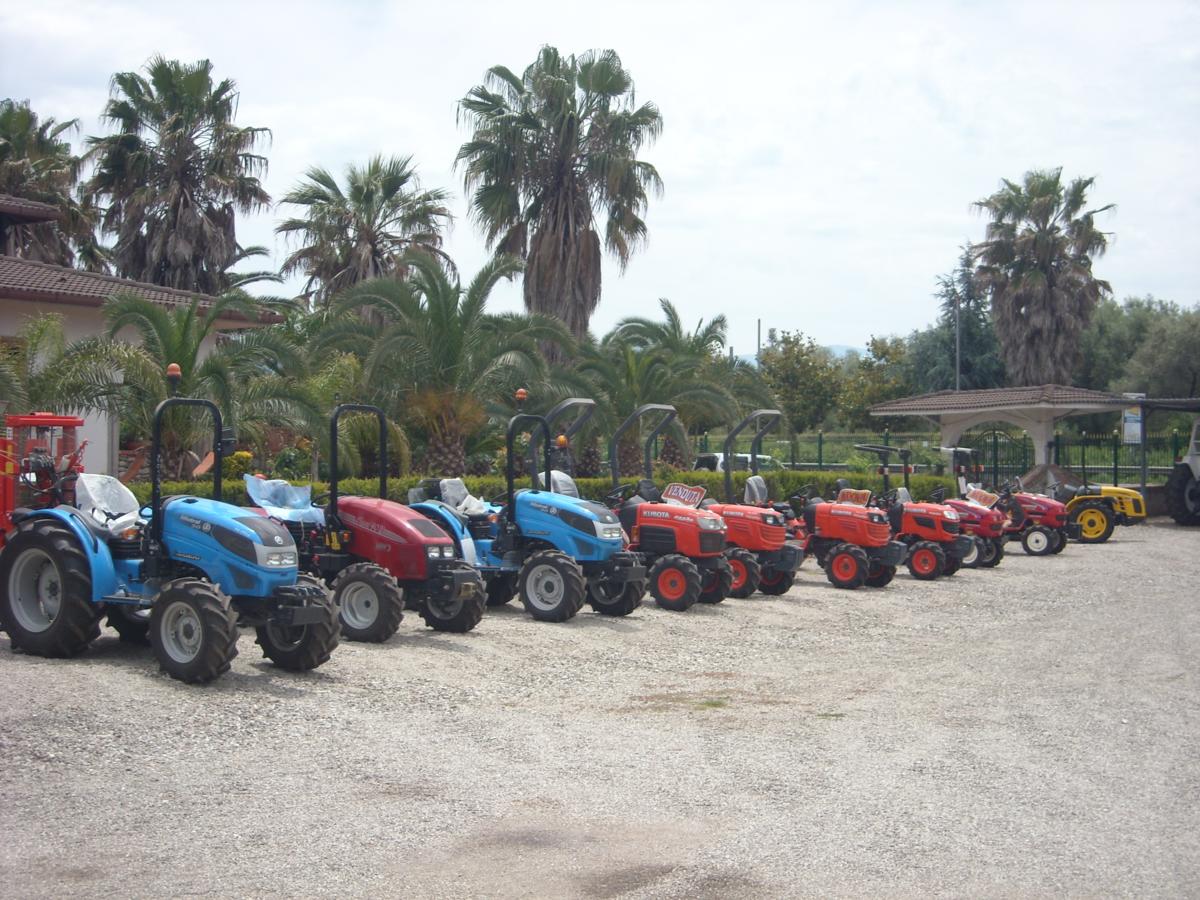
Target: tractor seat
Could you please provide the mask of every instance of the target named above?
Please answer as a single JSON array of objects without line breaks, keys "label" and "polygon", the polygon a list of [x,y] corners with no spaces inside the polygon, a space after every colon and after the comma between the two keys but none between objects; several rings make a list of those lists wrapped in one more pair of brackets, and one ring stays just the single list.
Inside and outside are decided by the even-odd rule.
[{"label": "tractor seat", "polygon": [[1058,484],[1055,488],[1055,493],[1068,500],[1076,497],[1089,496],[1099,496],[1101,493],[1100,488],[1089,485],[1074,486],[1065,484]]},{"label": "tractor seat", "polygon": [[698,507],[700,509],[709,509],[717,504],[717,500],[707,497],[701,501]]},{"label": "tractor seat", "polygon": [[100,523],[92,515],[81,513],[73,507],[68,507],[77,519],[82,522],[93,535],[99,540],[106,543],[111,540],[114,536],[110,529],[105,525]]},{"label": "tractor seat", "polygon": [[635,495],[625,501],[617,511],[619,521],[627,533],[631,534],[635,525],[637,525],[637,508],[649,501],[639,496]]},{"label": "tractor seat", "polygon": [[[552,469],[550,473],[550,482],[554,492],[572,498],[579,499],[581,495],[573,478],[567,473],[561,470]],[[536,477],[538,486],[542,487],[545,483],[545,473],[539,472]]]},{"label": "tractor seat", "polygon": [[746,504],[758,506],[765,505],[768,498],[768,489],[764,478],[759,475],[751,475],[746,480],[744,492],[744,500]]},{"label": "tractor seat", "polygon": [[816,525],[816,515],[819,506],[823,501],[816,499],[808,502],[805,506],[802,514],[807,531],[811,534],[815,533]]},{"label": "tractor seat", "polygon": [[638,482],[636,494],[644,500],[653,503],[660,502],[662,498],[661,492],[652,479],[642,479]]}]

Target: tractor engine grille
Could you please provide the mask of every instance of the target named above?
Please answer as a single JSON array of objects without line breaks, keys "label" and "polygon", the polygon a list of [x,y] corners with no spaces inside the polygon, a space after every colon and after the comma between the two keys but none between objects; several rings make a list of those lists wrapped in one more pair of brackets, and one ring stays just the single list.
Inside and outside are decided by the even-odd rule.
[{"label": "tractor engine grille", "polygon": [[947,533],[957,535],[960,531],[960,526],[958,522],[944,521],[943,526]]},{"label": "tractor engine grille", "polygon": [[869,522],[866,527],[868,537],[880,545],[886,544],[891,539],[891,529],[889,525],[880,523]]},{"label": "tractor engine grille", "polygon": [[725,536],[723,532],[702,532],[699,536],[699,545],[701,553],[720,553],[724,548],[725,540]]}]

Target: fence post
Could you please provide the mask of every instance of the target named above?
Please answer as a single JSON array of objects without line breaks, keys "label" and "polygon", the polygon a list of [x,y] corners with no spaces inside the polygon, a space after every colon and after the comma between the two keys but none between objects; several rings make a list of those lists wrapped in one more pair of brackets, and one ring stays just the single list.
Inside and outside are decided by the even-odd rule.
[{"label": "fence post", "polygon": [[1114,428],[1113,433],[1113,440],[1112,444],[1113,450],[1113,479],[1112,484],[1115,486],[1119,484],[1119,450],[1120,446],[1119,441],[1120,431]]},{"label": "fence post", "polygon": [[791,469],[794,470],[797,468],[797,453],[798,443],[796,434],[793,431],[790,436],[790,445]]},{"label": "fence post", "polygon": [[1080,439],[1081,465],[1083,481],[1086,485],[1088,481],[1087,472],[1086,451],[1087,432],[1080,432]]},{"label": "fence post", "polygon": [[823,430],[819,429],[817,437],[817,465],[818,471],[823,470]]},{"label": "fence post", "polygon": [[1170,463],[1173,465],[1176,460],[1180,457],[1178,442],[1178,438],[1179,434],[1178,429],[1173,429],[1171,435],[1171,454]]},{"label": "fence post", "polygon": [[1022,430],[1022,435],[1021,448],[1022,452],[1021,456],[1022,462],[1022,473],[1029,471],[1028,458],[1028,442],[1029,438],[1027,430]]},{"label": "fence post", "polygon": [[890,446],[889,440],[890,438],[890,434],[889,429],[885,426],[882,436],[883,446]]},{"label": "fence post", "polygon": [[992,463],[993,485],[1000,485],[998,459],[998,432],[993,429],[992,436]]},{"label": "fence post", "polygon": [[1054,435],[1053,450],[1053,461],[1055,466],[1061,466],[1061,461],[1060,453],[1061,445],[1061,432],[1056,431]]}]

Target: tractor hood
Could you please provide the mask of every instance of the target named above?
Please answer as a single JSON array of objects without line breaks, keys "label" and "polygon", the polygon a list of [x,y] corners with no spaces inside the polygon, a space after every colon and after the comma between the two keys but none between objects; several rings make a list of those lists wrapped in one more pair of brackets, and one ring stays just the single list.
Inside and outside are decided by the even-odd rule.
[{"label": "tractor hood", "polygon": [[[201,549],[213,542],[240,559],[266,568],[278,570],[295,569],[297,562],[296,546],[291,535],[282,524],[247,509],[208,499],[188,496],[168,498],[163,507],[163,537],[173,554],[186,559],[185,546]],[[200,552],[196,562],[207,561]]]}]

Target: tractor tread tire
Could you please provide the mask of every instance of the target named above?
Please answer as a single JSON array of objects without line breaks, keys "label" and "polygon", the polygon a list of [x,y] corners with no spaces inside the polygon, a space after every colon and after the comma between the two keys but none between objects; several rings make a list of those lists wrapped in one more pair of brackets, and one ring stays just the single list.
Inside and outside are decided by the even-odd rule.
[{"label": "tractor tread tire", "polygon": [[[188,684],[204,684],[212,681],[229,670],[233,659],[237,656],[238,627],[237,618],[228,598],[215,585],[197,578],[187,577],[168,582],[154,599],[149,626],[150,642],[161,669],[171,677]],[[182,663],[171,658],[164,647],[162,640],[163,621],[170,606],[181,601],[192,607],[202,625],[202,647],[192,660]]]},{"label": "tractor tread tire", "polygon": [[628,615],[641,606],[642,599],[646,591],[646,582],[642,580],[625,582],[619,595],[613,599],[607,598],[598,590],[589,584],[588,589],[588,602],[594,611],[603,615],[619,617]]},{"label": "tractor tread tire", "polygon": [[[48,658],[70,658],[84,651],[100,632],[100,611],[92,602],[92,582],[89,563],[74,533],[54,519],[41,518],[22,525],[0,553],[0,627],[8,633],[13,649]],[[20,625],[11,608],[12,599],[9,595],[8,584],[11,571],[24,548],[37,549],[49,556],[57,567],[64,595],[58,614],[48,628],[40,632],[31,632]]]},{"label": "tractor tread tire", "polygon": [[473,630],[482,619],[487,606],[485,590],[481,576],[478,576],[477,590],[473,592],[470,597],[454,601],[458,603],[452,615],[438,615],[428,597],[422,597],[417,609],[419,615],[428,627],[438,632],[463,634]]},{"label": "tractor tread tire", "polygon": [[[853,590],[861,587],[866,581],[870,568],[870,561],[865,551],[860,547],[847,543],[840,543],[831,548],[827,554],[825,569],[827,578],[836,588]],[[856,564],[854,574],[848,577],[842,577],[837,571],[839,557],[848,556],[853,559]]]},{"label": "tractor tread tire", "polygon": [[870,572],[864,582],[867,587],[880,588],[887,586],[894,578],[896,571],[896,567],[892,566],[885,566],[881,565],[877,566],[872,565]]},{"label": "tractor tread tire", "polygon": [[[305,626],[303,638],[294,648],[277,645],[267,625],[256,628],[256,641],[262,649],[263,656],[269,659],[277,666],[287,671],[300,672],[315,669],[329,660],[340,639],[340,618],[338,608],[328,594],[315,603],[327,611],[323,621]],[[300,576],[299,580],[320,586],[320,582],[308,576]]]},{"label": "tractor tread tire", "polygon": [[943,577],[949,577],[954,575],[960,571],[963,567],[962,560],[958,557],[946,553],[944,569],[942,573]]},{"label": "tractor tread tire", "polygon": [[760,578],[758,589],[760,593],[770,596],[779,596],[787,593],[796,582],[796,571],[782,572],[769,569],[764,570]]},{"label": "tractor tread tire", "polygon": [[741,547],[734,547],[726,550],[725,554],[734,573],[736,582],[736,572],[740,565],[744,571],[744,578],[743,583],[735,587],[731,584],[729,596],[739,599],[749,598],[759,589],[762,573],[762,567],[755,554]]},{"label": "tractor tread tire", "polygon": [[[347,567],[337,574],[330,585],[333,593],[333,601],[338,608],[342,636],[348,640],[371,643],[381,643],[392,637],[398,630],[403,617],[405,601],[404,593],[394,577],[383,568],[373,563],[358,563]],[[357,628],[349,624],[342,614],[342,596],[346,589],[356,583],[366,583],[374,592],[379,605],[375,620],[364,628]]]},{"label": "tractor tread tire", "polygon": [[507,604],[517,596],[519,575],[515,573],[495,576],[486,584],[486,607],[499,607]]},{"label": "tractor tread tire", "polygon": [[1185,526],[1200,526],[1200,502],[1190,511],[1187,500],[1189,492],[1198,490],[1191,467],[1184,462],[1175,465],[1165,485],[1166,511],[1177,524]]},{"label": "tractor tread tire", "polygon": [[[691,560],[680,554],[668,554],[656,560],[648,573],[649,590],[659,607],[671,611],[682,612],[687,610],[698,601],[701,590],[701,578],[699,570]],[[680,597],[674,598],[664,596],[661,589],[660,580],[668,569],[676,569],[684,580],[684,589]]]},{"label": "tractor tread tire", "polygon": [[[1020,540],[1022,548],[1027,555],[1040,557],[1049,555],[1053,552],[1054,540],[1051,530],[1045,526],[1035,525],[1025,530],[1021,535]],[[1031,549],[1029,539],[1034,533],[1039,533],[1045,535],[1046,541],[1045,549],[1038,551]]]},{"label": "tractor tread tire", "polygon": [[[930,541],[920,541],[912,545],[908,555],[907,566],[912,577],[919,580],[935,580],[943,575],[947,563],[946,555],[943,549],[938,543]],[[937,559],[932,569],[925,572],[919,572],[913,561],[916,554],[929,551]]]},{"label": "tractor tread tire", "polygon": [[[728,597],[733,580],[733,572],[729,562],[725,555],[717,558],[717,567],[714,575],[713,570],[705,570],[702,574],[701,582],[702,586],[699,602],[707,604],[717,604],[722,602]],[[704,587],[707,581],[708,587]]]},{"label": "tractor tread tire", "polygon": [[[519,592],[526,611],[536,620],[550,622],[565,622],[576,615],[586,600],[587,588],[585,579],[577,563],[567,555],[558,550],[541,550],[530,555],[522,566],[519,578]],[[538,609],[527,597],[527,584],[529,573],[538,565],[550,565],[560,573],[564,584],[563,600],[554,608],[549,610]]]},{"label": "tractor tread tire", "polygon": [[984,543],[985,539],[972,535],[973,551],[961,560],[961,567],[971,569],[979,568],[984,554]]},{"label": "tractor tread tire", "polygon": [[1103,530],[1099,535],[1091,538],[1087,537],[1082,532],[1078,542],[1088,544],[1101,544],[1107,542],[1113,534],[1115,527],[1115,517],[1113,511],[1107,504],[1100,501],[1085,501],[1072,510],[1069,521],[1075,524],[1081,524],[1080,520],[1087,511],[1097,511],[1104,517],[1105,523]]}]

